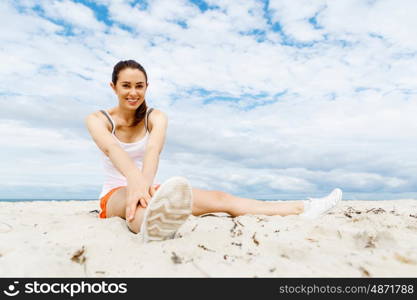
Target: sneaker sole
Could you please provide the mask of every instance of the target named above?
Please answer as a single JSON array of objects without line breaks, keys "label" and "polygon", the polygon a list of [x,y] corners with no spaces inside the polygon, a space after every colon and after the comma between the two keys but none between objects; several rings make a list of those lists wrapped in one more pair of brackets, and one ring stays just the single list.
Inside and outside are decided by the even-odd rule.
[{"label": "sneaker sole", "polygon": [[140,232],[142,233],[142,241],[146,243],[150,241],[160,241],[172,238],[178,229],[187,219],[191,213],[192,201],[192,190],[190,185],[186,179],[182,177],[172,177],[161,185],[152,198],[145,213]]}]

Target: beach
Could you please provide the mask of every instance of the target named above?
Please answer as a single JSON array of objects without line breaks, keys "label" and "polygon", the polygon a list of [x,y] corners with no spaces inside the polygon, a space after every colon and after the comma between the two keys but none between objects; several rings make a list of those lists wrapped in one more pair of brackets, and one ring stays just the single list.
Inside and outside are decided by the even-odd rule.
[{"label": "beach", "polygon": [[98,219],[98,201],[60,201],[0,202],[0,277],[243,277],[417,277],[417,200],[404,199],[380,201],[344,201],[325,215],[313,220],[305,219],[298,216],[277,216],[247,215],[234,218],[225,213],[207,214],[199,217],[191,216],[179,230],[174,239],[143,244],[136,234],[129,231],[123,219],[117,217],[106,219]]}]

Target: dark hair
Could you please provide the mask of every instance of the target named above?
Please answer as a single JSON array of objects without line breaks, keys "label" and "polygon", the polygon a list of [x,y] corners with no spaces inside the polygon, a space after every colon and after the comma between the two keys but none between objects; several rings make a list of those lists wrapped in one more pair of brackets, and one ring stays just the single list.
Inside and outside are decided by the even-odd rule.
[{"label": "dark hair", "polygon": [[[133,69],[137,69],[142,72],[145,76],[146,81],[146,85],[148,85],[148,79],[147,74],[143,66],[134,60],[127,60],[123,61],[120,61],[114,66],[112,74],[112,81],[114,85],[116,85],[118,78],[119,73],[123,70],[129,68]],[[134,126],[141,122],[145,117],[147,109],[146,100],[144,100],[142,104],[136,109],[135,115],[135,119],[132,125],[130,126]]]}]

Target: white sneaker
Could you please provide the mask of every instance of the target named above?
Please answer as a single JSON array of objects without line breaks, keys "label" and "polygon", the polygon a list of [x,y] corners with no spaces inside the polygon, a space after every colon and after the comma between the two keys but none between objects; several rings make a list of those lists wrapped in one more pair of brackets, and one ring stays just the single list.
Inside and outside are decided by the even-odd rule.
[{"label": "white sneaker", "polygon": [[192,201],[192,189],[186,178],[180,177],[172,177],[162,184],[155,193],[146,209],[140,231],[143,242],[154,241],[159,241],[173,238],[178,229],[187,219],[191,213]]},{"label": "white sneaker", "polygon": [[338,202],[342,200],[342,192],[339,188],[335,188],[329,195],[322,198],[309,198],[309,200],[304,202],[304,212],[300,216],[308,218],[315,218],[323,214],[338,204]]}]

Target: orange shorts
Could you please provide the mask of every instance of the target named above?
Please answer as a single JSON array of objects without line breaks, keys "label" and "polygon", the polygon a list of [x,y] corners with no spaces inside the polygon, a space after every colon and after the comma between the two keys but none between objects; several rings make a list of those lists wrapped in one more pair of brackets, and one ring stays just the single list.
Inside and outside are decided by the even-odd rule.
[{"label": "orange shorts", "polygon": [[[120,186],[112,189],[105,195],[100,199],[100,205],[101,211],[99,215],[99,218],[107,218],[106,211],[106,207],[108,200],[112,195],[114,192],[123,187],[126,187],[124,186]],[[160,184],[153,184],[153,186],[155,189],[156,191],[160,186]]]},{"label": "orange shorts", "polygon": [[106,207],[108,199],[110,198],[113,193],[124,186],[120,186],[112,189],[105,195],[100,199],[100,205],[101,211],[99,215],[100,218],[107,218],[106,213]]}]

